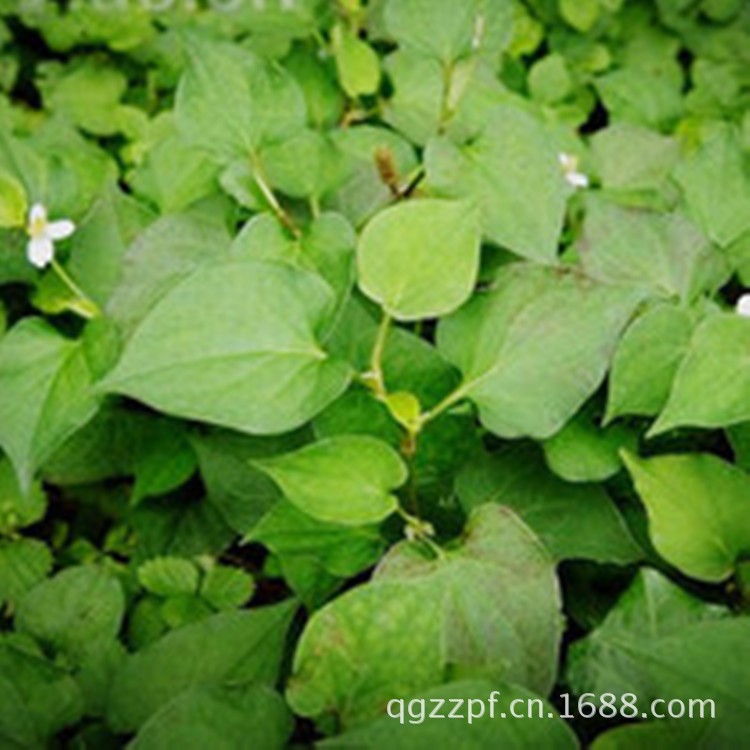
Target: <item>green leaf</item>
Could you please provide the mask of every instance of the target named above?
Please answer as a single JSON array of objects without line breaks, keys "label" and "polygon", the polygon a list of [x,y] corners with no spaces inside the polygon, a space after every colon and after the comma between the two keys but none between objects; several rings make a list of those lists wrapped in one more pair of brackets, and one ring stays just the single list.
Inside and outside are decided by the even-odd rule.
[{"label": "green leaf", "polygon": [[281,492],[272,480],[264,473],[252,465],[253,459],[266,457],[293,450],[304,444],[307,435],[302,431],[277,437],[251,437],[225,431],[214,431],[204,434],[192,433],[191,443],[198,457],[202,480],[207,488],[209,502],[218,509],[232,529],[241,534],[249,533],[266,512],[281,499]]},{"label": "green leaf", "polygon": [[[599,696],[602,692],[627,693],[632,681],[641,682],[639,673],[653,654],[657,653],[663,640],[679,635],[705,622],[711,622],[728,616],[728,612],[717,606],[707,604],[679,587],[654,569],[645,568],[639,572],[600,625],[589,635],[573,644],[568,671],[571,687],[579,693],[591,691]],[[651,693],[654,688],[642,686]],[[640,699],[646,700],[647,695],[639,695]],[[679,661],[672,666],[679,668]]]},{"label": "green leaf", "polygon": [[351,578],[377,563],[385,549],[386,543],[375,526],[348,526],[320,521],[300,511],[291,502],[283,501],[276,504],[257,525],[246,541],[260,542],[274,554],[290,587],[312,608],[317,608],[340,583],[341,579]]},{"label": "green leaf", "polygon": [[293,725],[289,712],[280,696],[267,688],[252,685],[242,688],[197,688],[186,691],[167,704],[146,722],[136,737],[128,746],[129,750],[161,750],[178,747],[184,750],[235,750],[248,744],[266,750],[284,750]]},{"label": "green leaf", "polygon": [[195,557],[206,554],[218,554],[230,544],[234,535],[218,509],[204,498],[186,497],[176,498],[168,494],[162,498],[144,501],[132,512],[131,521],[137,539],[139,559],[143,560],[160,555],[183,557]]},{"label": "green leaf", "polygon": [[108,707],[108,721],[115,730],[123,732],[138,730],[150,718],[186,690],[198,687],[241,687],[251,683],[273,685],[278,677],[287,628],[295,609],[293,601],[273,606],[237,612],[220,613],[194,624],[187,625],[167,635],[152,645],[129,657],[117,674],[113,684]]},{"label": "green leaf", "polygon": [[382,211],[367,225],[361,236],[357,251],[359,283],[365,293],[384,307],[389,314],[398,319],[407,321],[440,316],[455,310],[471,295],[478,273],[480,241],[477,213],[469,203],[427,199],[406,202]]},{"label": "green leaf", "polygon": [[457,476],[456,490],[463,509],[469,511],[485,503],[492,502],[512,508],[539,537],[555,560],[586,559],[598,562],[625,565],[641,559],[643,554],[633,539],[621,514],[601,485],[567,483],[549,471],[536,447],[529,445],[518,445],[493,455],[477,455]]},{"label": "green leaf", "polygon": [[266,62],[240,46],[191,36],[187,44],[189,64],[177,90],[175,108],[178,128],[189,145],[209,151],[218,161],[227,162],[235,158],[248,159],[265,145],[284,140],[303,128],[306,120],[305,101],[294,79],[279,66]]},{"label": "green leaf", "polygon": [[553,142],[548,131],[538,120],[519,107],[509,104],[497,105],[487,117],[485,129],[480,136],[466,146],[457,146],[444,137],[431,140],[427,145],[425,161],[429,186],[438,194],[449,197],[472,198],[480,206],[484,233],[488,239],[526,258],[550,264],[556,260],[559,239],[562,230],[568,191]]},{"label": "green leaf", "polygon": [[730,426],[750,419],[750,371],[745,365],[745,353],[750,343],[750,320],[732,313],[708,315],[695,329],[676,373],[667,403],[650,432],[651,436],[682,426],[688,426],[709,428]]},{"label": "green leaf", "polygon": [[339,188],[326,198],[326,206],[345,215],[353,225],[359,226],[383,207],[391,203],[393,199],[392,191],[383,180],[378,165],[385,158],[402,185],[406,184],[419,164],[412,144],[390,129],[368,125],[360,125],[333,132],[332,139],[344,158],[342,182]]},{"label": "green leaf", "polygon": [[[332,143],[330,139],[313,130],[304,129],[281,141],[267,146],[263,150],[261,156],[263,174],[271,187],[293,198],[318,198],[338,186],[343,174],[343,159]],[[266,204],[265,197],[261,205]]]},{"label": "green leaf", "polygon": [[668,303],[656,305],[635,320],[622,337],[614,356],[609,381],[609,389],[605,422],[609,422],[617,417],[628,414],[651,416],[658,414],[667,402],[674,378],[680,363],[687,351],[694,324],[693,317],[685,310]]},{"label": "green leaf", "polygon": [[599,198],[588,201],[584,230],[579,246],[583,267],[591,277],[610,283],[633,283],[652,290],[655,295],[671,297],[677,296],[686,302],[705,291],[712,291],[721,284],[726,274],[726,263],[697,228],[680,213],[667,214],[622,208]]},{"label": "green leaf", "polygon": [[0,541],[0,603],[9,602],[15,605],[25,594],[44,579],[52,569],[53,557],[48,547],[41,541],[34,539],[20,538],[20,539]]},{"label": "green leaf", "polygon": [[625,123],[616,122],[594,134],[591,142],[594,161],[597,166],[602,185],[607,189],[636,191],[647,190],[665,192],[667,179],[679,158],[679,145],[676,139],[662,135],[650,129]]},{"label": "green leaf", "polygon": [[254,460],[253,464],[273,478],[288,499],[304,512],[319,520],[350,525],[361,525],[381,521],[398,508],[398,499],[391,493],[406,481],[408,474],[407,468],[397,453],[386,443],[370,437],[350,435],[331,438],[315,442],[293,453],[271,458]]},{"label": "green leaf", "polygon": [[[657,725],[674,726],[678,737],[688,736],[679,747],[726,748],[741,746],[747,733],[746,724],[750,679],[739,654],[744,653],[750,640],[750,622],[745,618],[730,618],[727,611],[708,605],[687,594],[653,571],[638,577],[601,626],[585,639],[573,645],[571,652],[570,685],[577,694],[590,692],[598,696],[604,692],[636,694],[638,707],[645,711],[654,699],[681,700],[687,705],[692,699],[710,699],[714,701],[716,718],[659,721]],[[653,735],[646,733],[645,740],[654,739]],[[711,709],[705,707],[708,717]]]},{"label": "green leaf", "polygon": [[221,565],[212,565],[206,573],[201,584],[200,594],[211,606],[218,610],[229,610],[243,606],[253,595],[255,588],[255,583],[252,575],[240,569]]},{"label": "green leaf", "polygon": [[166,293],[198,268],[228,259],[231,239],[219,206],[213,203],[195,207],[186,212],[162,218],[143,231],[124,255],[122,279],[113,292],[107,311],[119,324],[125,335],[129,335],[137,325]]},{"label": "green leaf", "polygon": [[129,182],[137,196],[145,199],[159,208],[162,213],[174,213],[186,208],[196,201],[216,191],[218,172],[217,167],[205,153],[188,145],[179,134],[173,116],[171,112],[161,114],[149,125],[148,136],[143,143],[137,142],[132,145],[145,150],[145,155],[141,156]]},{"label": "green leaf", "polygon": [[657,747],[661,750],[708,750],[712,745],[704,744],[703,737],[705,733],[703,729],[695,726],[695,722],[663,721],[658,721],[635,724],[626,724],[604,732],[597,736],[591,747],[592,750],[641,750],[645,747]]},{"label": "green leaf", "polygon": [[167,597],[194,593],[198,590],[199,573],[197,568],[191,561],[174,557],[156,557],[142,564],[137,571],[138,579],[142,586],[150,592],[158,595]]},{"label": "green leaf", "polygon": [[11,174],[3,170],[0,173],[0,227],[7,228],[23,227],[27,219],[28,202],[23,185]]},{"label": "green leaf", "polygon": [[[19,733],[29,744],[21,744],[20,748],[37,748],[46,746],[50,738],[65,727],[73,725],[81,719],[83,711],[83,702],[80,690],[67,670],[47,660],[29,637],[5,632],[0,640],[0,739],[9,735],[13,740],[19,739]],[[9,750],[16,750],[17,744],[8,744]]]},{"label": "green leaf", "polygon": [[584,33],[590,31],[597,21],[600,13],[600,7],[599,0],[559,0],[560,10],[562,16],[568,24],[578,31]]},{"label": "green leaf", "polygon": [[559,54],[551,54],[534,63],[529,72],[529,89],[533,98],[545,104],[553,104],[564,99],[572,92],[573,84],[564,57]]},{"label": "green leaf", "polygon": [[[517,686],[487,681],[462,681],[436,687],[403,701],[403,722],[390,716],[383,716],[364,726],[326,740],[317,746],[322,750],[380,750],[387,747],[391,750],[433,750],[437,748],[544,748],[548,750],[575,750],[579,745],[574,733],[546,702],[536,703],[535,711],[543,711],[543,720],[512,719],[511,701],[518,700],[515,707],[531,705],[527,701],[541,700],[536,694]],[[462,720],[446,722],[428,718],[430,713],[437,708],[440,718],[446,718],[458,704]],[[400,703],[390,707],[394,714],[399,715]],[[469,704],[474,718],[468,721]],[[476,718],[481,704],[483,716]],[[496,703],[490,704],[490,695],[495,698]]]},{"label": "green leaf", "polygon": [[619,121],[649,127],[663,132],[668,131],[676,124],[682,114],[683,108],[681,81],[675,81],[665,74],[657,75],[647,68],[643,69],[634,66],[619,69],[596,78],[596,89],[613,122]]},{"label": "green leaf", "polygon": [[22,632],[27,632],[39,640],[68,653],[75,657],[81,654],[91,642],[116,636],[119,631],[125,608],[124,595],[119,581],[103,568],[88,565],[67,568],[35,587],[20,601],[15,618],[16,629]]},{"label": "green leaf", "polygon": [[13,463],[23,488],[28,489],[34,472],[63,442],[92,418],[98,409],[98,399],[92,394],[91,383],[93,377],[84,342],[63,337],[42,319],[26,318],[0,339],[0,387],[3,397],[0,401],[0,444]]},{"label": "green leaf", "polygon": [[472,53],[480,51],[490,55],[499,52],[508,38],[512,17],[509,6],[505,3],[497,3],[486,0],[389,0],[385,9],[385,21],[391,35],[402,45],[422,54],[435,57],[447,65]]},{"label": "green leaf", "polygon": [[618,452],[623,448],[635,449],[638,442],[638,434],[621,424],[601,429],[587,414],[581,414],[568,423],[561,431],[543,443],[545,458],[548,465],[557,475],[570,482],[594,482],[603,481],[617,474],[623,466]]},{"label": "green leaf", "polygon": [[[172,415],[223,425],[255,434],[283,433],[305,423],[343,391],[351,374],[348,366],[324,353],[316,339],[331,307],[331,292],[314,274],[271,263],[246,261],[197,270],[174,288],[158,303],[132,336],[116,369],[108,376],[103,387],[112,392],[125,394]],[[194,315],[203,308],[211,308],[211,315]],[[227,389],[227,381],[236,385]]]},{"label": "green leaf", "polygon": [[735,134],[727,128],[722,128],[700,148],[677,166],[675,176],[683,191],[687,206],[695,222],[719,245],[726,246],[750,228],[750,172]]},{"label": "green leaf", "polygon": [[336,24],[332,31],[332,46],[338,74],[339,80],[343,89],[350,97],[355,98],[361,95],[371,95],[377,92],[380,82],[380,69],[379,58],[370,45],[340,24]]},{"label": "green leaf", "polygon": [[40,66],[42,74],[37,84],[42,94],[45,108],[63,117],[89,133],[100,136],[113,136],[120,130],[120,115],[122,108],[120,101],[128,86],[128,78],[116,68],[101,64],[101,61],[83,60],[63,70],[59,70],[59,64],[49,63]]},{"label": "green leaf", "polygon": [[686,575],[705,581],[719,582],[731,575],[738,560],[750,551],[750,479],[744,471],[709,454],[662,456],[651,459],[640,459],[625,453],[624,460],[648,513],[650,537],[657,551],[669,562]]},{"label": "green leaf", "polygon": [[197,469],[197,460],[189,441],[183,424],[169,420],[160,419],[152,421],[148,429],[141,434],[138,444],[134,446],[133,465],[135,476],[135,483],[132,491],[131,502],[135,505],[145,498],[162,495],[177,488],[190,479]]},{"label": "green leaf", "polygon": [[71,253],[67,269],[78,284],[92,300],[102,307],[106,305],[122,276],[124,256],[128,247],[154,218],[153,213],[131,197],[113,186],[100,197],[77,228],[71,240]]},{"label": "green leaf", "polygon": [[464,379],[452,400],[467,396],[478,405],[481,422],[496,435],[510,438],[526,436],[544,440],[558,432],[602,382],[618,339],[641,297],[641,292],[625,286],[608,286],[569,274],[523,264],[510,264],[499,271],[490,291],[476,296],[462,309],[441,323],[438,330],[438,346],[444,356],[461,370]]},{"label": "green leaf", "polygon": [[450,679],[483,678],[493,681],[506,680],[546,695],[554,680],[562,622],[559,612],[559,594],[553,566],[532,533],[511,511],[487,504],[473,511],[461,543],[436,560],[417,543],[400,543],[385,556],[372,581],[343,594],[312,616],[304,631],[294,658],[294,671],[287,688],[287,698],[296,712],[306,717],[335,713],[345,729],[377,717],[389,699],[408,696]]},{"label": "green leaf", "polygon": [[178,594],[168,598],[161,603],[160,614],[164,623],[172,630],[203,620],[212,615],[214,611],[207,602],[195,594]]},{"label": "green leaf", "polygon": [[354,282],[354,258],[356,235],[351,225],[342,215],[331,212],[325,212],[312,221],[299,238],[292,237],[276,218],[266,213],[257,215],[244,226],[233,242],[230,251],[233,258],[273,261],[288,264],[294,267],[315,271],[325,279],[335,293],[340,304],[347,300]]},{"label": "green leaf", "polygon": [[0,534],[11,534],[17,530],[33,524],[44,516],[47,506],[46,498],[40,483],[33,483],[27,491],[23,491],[19,484],[11,462],[0,456]]}]

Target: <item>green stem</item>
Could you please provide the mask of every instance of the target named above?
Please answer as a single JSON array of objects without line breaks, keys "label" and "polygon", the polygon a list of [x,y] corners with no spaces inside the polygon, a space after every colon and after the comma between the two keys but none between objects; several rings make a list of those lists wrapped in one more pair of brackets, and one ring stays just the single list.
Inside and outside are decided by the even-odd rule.
[{"label": "green stem", "polygon": [[432,421],[467,396],[464,384],[450,393],[440,402],[430,410],[424,413],[421,418],[421,427]]},{"label": "green stem", "polygon": [[313,219],[319,218],[321,211],[319,199],[316,195],[312,195],[309,199],[309,203],[310,209]]},{"label": "green stem", "polygon": [[53,258],[51,262],[51,266],[61,280],[75,296],[77,298],[85,303],[88,309],[87,311],[81,311],[84,316],[88,318],[97,317],[101,315],[101,311],[99,307],[78,285],[61,265]]},{"label": "green stem", "polygon": [[379,398],[385,398],[387,394],[384,379],[382,363],[383,359],[386,342],[392,319],[388,313],[384,312],[379,325],[374,344],[370,364],[370,368],[374,381],[374,387],[375,395]]},{"label": "green stem", "polygon": [[453,63],[446,62],[443,67],[443,88],[441,104],[441,108],[438,125],[438,133],[443,134],[449,122],[453,115],[450,105],[450,99],[454,69]]},{"label": "green stem", "polygon": [[281,205],[266,179],[259,161],[255,157],[252,160],[252,168],[255,181],[272,210],[280,222],[292,233],[295,238],[299,238],[302,234],[291,218]]}]

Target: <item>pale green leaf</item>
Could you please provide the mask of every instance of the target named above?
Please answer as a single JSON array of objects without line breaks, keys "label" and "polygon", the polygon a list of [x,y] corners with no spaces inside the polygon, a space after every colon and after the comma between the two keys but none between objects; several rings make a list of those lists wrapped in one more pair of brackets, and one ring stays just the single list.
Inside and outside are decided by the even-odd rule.
[{"label": "pale green leaf", "polygon": [[217,610],[233,609],[243,606],[253,595],[255,588],[255,582],[251,574],[241,569],[222,565],[212,565],[205,574],[200,590],[201,597]]},{"label": "pale green leaf", "polygon": [[562,622],[559,611],[559,593],[552,563],[528,528],[509,510],[486,504],[472,513],[461,543],[436,560],[419,544],[403,543],[392,549],[382,561],[372,581],[343,594],[310,618],[295,654],[294,671],[287,688],[287,698],[296,712],[306,716],[334,713],[345,728],[376,718],[389,699],[409,696],[452,678],[485,678],[492,681],[506,680],[546,695],[554,681]]},{"label": "pale green leaf", "polygon": [[422,199],[404,203],[382,211],[366,227],[361,236],[357,252],[359,284],[365,293],[380,304],[393,317],[406,321],[440,316],[455,310],[470,296],[476,281],[479,263],[480,237],[477,212],[469,203],[429,199]]},{"label": "pale green leaf", "polygon": [[175,108],[178,128],[187,142],[211,153],[220,161],[227,162],[234,158],[249,158],[263,146],[286,139],[305,126],[306,115],[304,98],[294,79],[279,66],[265,61],[237,45],[205,39],[195,36],[188,39],[189,64],[177,90]]},{"label": "pale green leaf", "polygon": [[63,442],[92,418],[98,409],[98,399],[92,394],[91,382],[93,377],[84,342],[63,337],[46,322],[38,318],[25,318],[0,340],[0,391],[3,395],[0,401],[0,444],[12,461],[24,488],[28,487],[34,472]]},{"label": "pale green leaf", "polygon": [[[246,260],[198,270],[169,292],[146,317],[131,338],[116,369],[105,379],[105,389],[127,395],[173,415],[213,423],[256,434],[282,433],[303,424],[344,391],[351,373],[347,364],[332,359],[316,341],[331,309],[331,292],[316,275],[273,263]],[[196,314],[203,309],[211,309],[211,315]]]},{"label": "pale green leaf", "polygon": [[603,481],[617,474],[623,466],[618,452],[623,448],[635,449],[638,442],[638,434],[623,425],[618,425],[602,428],[586,414],[580,414],[572,420],[559,432],[542,444],[547,465],[559,476],[569,482],[596,482]]},{"label": "pale green leaf", "polygon": [[687,350],[694,325],[693,317],[685,310],[668,303],[655,306],[636,319],[623,336],[614,355],[609,381],[608,399],[605,423],[625,414],[654,416],[663,408],[667,401],[675,374]]},{"label": "pale green leaf", "polygon": [[750,171],[745,163],[746,158],[741,149],[735,134],[728,129],[721,129],[698,150],[678,165],[675,175],[683,191],[688,208],[693,218],[714,241],[723,246],[728,245],[750,228]]},{"label": "pale green leaf", "polygon": [[561,15],[567,23],[579,32],[585,33],[591,30],[598,20],[600,12],[600,7],[599,0],[559,0],[559,4]]},{"label": "pale green leaf", "polygon": [[137,573],[138,579],[142,586],[150,592],[162,596],[169,597],[184,594],[193,594],[198,590],[199,573],[197,567],[191,561],[174,557],[156,557],[139,566]]},{"label": "pale green leaf", "polygon": [[680,213],[663,214],[641,210],[628,210],[601,199],[592,199],[588,203],[584,229],[579,246],[583,267],[590,276],[609,283],[633,283],[652,290],[655,295],[677,297],[687,301],[704,292],[712,291],[721,284],[728,272],[726,262],[697,228]]},{"label": "pale green leaf", "polygon": [[361,95],[371,95],[376,92],[380,82],[380,65],[378,56],[369,44],[339,24],[334,27],[332,33],[333,51],[340,83],[345,92],[351,97],[357,97]]},{"label": "pale green leaf", "polygon": [[256,459],[253,463],[273,478],[288,499],[304,512],[322,521],[352,525],[360,525],[379,522],[398,508],[398,500],[392,493],[407,480],[407,468],[395,450],[382,441],[362,435],[350,435],[331,438],[315,442],[293,453],[265,459]]},{"label": "pale green leaf", "polygon": [[485,129],[479,137],[466,146],[459,147],[442,136],[428,142],[425,157],[428,183],[436,193],[450,197],[472,198],[480,206],[484,232],[488,239],[522,256],[545,263],[553,263],[557,257],[558,244],[563,225],[568,189],[553,140],[543,125],[533,116],[516,105],[497,105],[487,117]]},{"label": "pale green leaf", "polygon": [[500,269],[490,291],[476,296],[468,305],[441,323],[438,332],[439,350],[462,371],[464,381],[452,398],[468,397],[477,404],[482,424],[501,437],[529,436],[540,439],[549,438],[561,429],[602,382],[620,334],[640,300],[641,293],[631,288],[601,284],[574,275],[522,264],[513,264]]},{"label": "pale green leaf", "polygon": [[23,490],[19,484],[18,478],[10,461],[0,456],[0,534],[13,534],[16,530],[29,526],[39,520],[44,516],[47,506],[47,500],[40,483],[33,482],[27,490]]},{"label": "pale green leaf", "polygon": [[509,39],[512,23],[511,6],[506,3],[487,0],[388,0],[385,11],[385,19],[389,32],[402,45],[422,54],[435,57],[444,63],[449,64],[472,53],[497,54]]},{"label": "pale green leaf", "polygon": [[0,173],[0,228],[16,228],[24,226],[27,216],[28,202],[23,185],[11,174],[3,170]]},{"label": "pale green leaf", "polygon": [[677,370],[666,406],[651,429],[650,435],[662,433],[677,427],[688,426],[709,428],[730,426],[750,419],[750,369],[746,365],[746,353],[750,344],[750,321],[733,313],[712,314],[701,322],[693,333],[682,361]]},{"label": "pale green leaf", "polygon": [[750,478],[744,471],[710,454],[697,454],[661,456],[650,459],[641,459],[625,453],[624,460],[649,516],[649,533],[654,547],[666,560],[686,575],[705,581],[720,582],[732,574],[738,561],[750,552]]}]

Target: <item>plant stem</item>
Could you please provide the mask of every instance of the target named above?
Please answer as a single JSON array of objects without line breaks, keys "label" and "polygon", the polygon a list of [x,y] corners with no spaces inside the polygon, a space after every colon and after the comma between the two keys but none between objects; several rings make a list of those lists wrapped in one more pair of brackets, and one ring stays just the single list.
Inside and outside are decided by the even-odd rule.
[{"label": "plant stem", "polygon": [[252,160],[252,168],[255,181],[272,210],[280,222],[297,238],[301,237],[301,232],[289,215],[281,205],[266,179],[259,161],[255,157]]},{"label": "plant stem", "polygon": [[462,385],[450,393],[440,402],[430,410],[424,413],[421,418],[421,425],[423,426],[432,421],[463,399],[466,395],[465,385]]},{"label": "plant stem", "polygon": [[89,312],[80,311],[85,317],[90,318],[101,316],[101,311],[99,307],[78,285],[61,265],[53,258],[51,262],[51,266],[61,280],[75,296],[77,298],[85,303]]},{"label": "plant stem", "polygon": [[379,325],[373,348],[370,365],[370,370],[373,380],[373,388],[377,398],[382,399],[387,396],[387,391],[385,386],[382,363],[386,342],[392,319],[388,313],[384,312]]},{"label": "plant stem", "polygon": [[313,219],[319,218],[321,211],[319,199],[316,195],[312,195],[309,199],[309,203],[310,209]]}]

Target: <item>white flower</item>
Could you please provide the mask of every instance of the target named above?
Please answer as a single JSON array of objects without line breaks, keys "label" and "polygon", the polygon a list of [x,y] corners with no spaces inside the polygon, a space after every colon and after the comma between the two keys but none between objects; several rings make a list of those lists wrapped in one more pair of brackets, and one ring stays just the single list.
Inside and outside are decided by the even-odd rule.
[{"label": "white flower", "polygon": [[750,294],[743,294],[738,300],[736,304],[736,313],[743,317],[750,317]]},{"label": "white flower", "polygon": [[566,181],[574,188],[587,188],[589,185],[589,177],[583,173],[578,171],[579,163],[578,157],[574,155],[566,153],[559,153],[559,160],[564,172]]},{"label": "white flower", "polygon": [[37,203],[31,207],[28,218],[27,233],[30,237],[27,247],[27,256],[30,263],[39,268],[43,268],[52,262],[54,255],[54,242],[68,237],[76,230],[73,222],[66,219],[49,222],[46,208],[41,204]]}]

